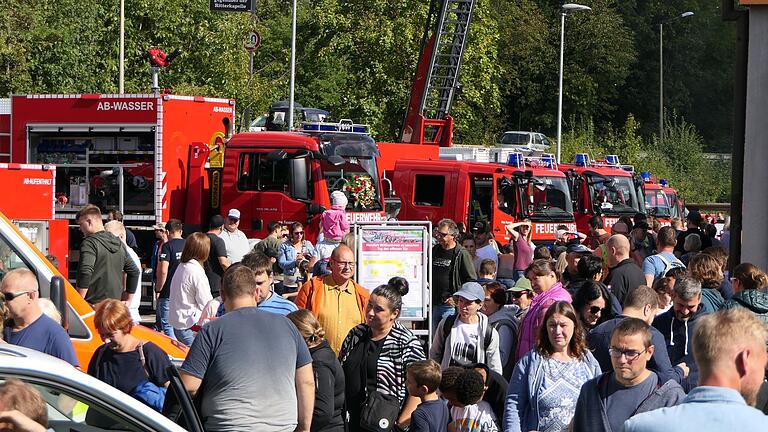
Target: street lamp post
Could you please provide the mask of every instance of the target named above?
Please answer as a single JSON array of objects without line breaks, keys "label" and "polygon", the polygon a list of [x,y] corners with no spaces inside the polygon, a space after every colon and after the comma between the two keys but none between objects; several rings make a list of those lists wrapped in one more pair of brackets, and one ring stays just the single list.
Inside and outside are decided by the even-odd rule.
[{"label": "street lamp post", "polygon": [[561,25],[559,77],[558,107],[557,124],[557,163],[561,163],[561,137],[562,115],[563,74],[564,43],[565,25],[565,17],[569,12],[582,11],[591,11],[590,7],[578,4],[569,3],[563,5],[561,8]]},{"label": "street lamp post", "polygon": [[674,17],[660,21],[659,24],[659,77],[660,81],[659,96],[659,136],[661,142],[664,138],[664,113],[663,90],[663,24],[672,21],[676,19],[689,17],[694,15],[694,13],[690,11],[686,11]]},{"label": "street lamp post", "polygon": [[293,129],[294,97],[295,73],[295,58],[296,40],[297,0],[293,0],[292,19],[292,32],[291,45],[290,68],[290,79],[289,98],[288,129],[289,131]]}]

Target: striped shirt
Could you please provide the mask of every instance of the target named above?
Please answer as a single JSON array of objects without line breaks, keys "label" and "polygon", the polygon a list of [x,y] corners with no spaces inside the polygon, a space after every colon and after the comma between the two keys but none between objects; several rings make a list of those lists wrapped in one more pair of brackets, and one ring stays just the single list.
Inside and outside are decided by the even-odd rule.
[{"label": "striped shirt", "polygon": [[[396,321],[383,343],[377,363],[377,375],[376,380],[377,390],[382,393],[396,396],[402,405],[407,395],[406,384],[406,369],[413,362],[426,359],[423,348],[418,338],[408,329]],[[342,364],[346,361],[350,353],[357,347],[359,343],[366,340],[370,331],[367,324],[360,324],[350,330],[342,345],[339,357]]]}]

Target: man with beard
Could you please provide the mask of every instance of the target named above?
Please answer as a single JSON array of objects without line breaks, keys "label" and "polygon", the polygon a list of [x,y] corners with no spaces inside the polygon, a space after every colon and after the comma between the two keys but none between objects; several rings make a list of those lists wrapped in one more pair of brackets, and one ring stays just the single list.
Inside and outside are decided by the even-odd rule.
[{"label": "man with beard", "polygon": [[699,371],[692,351],[693,334],[698,323],[698,319],[708,312],[701,305],[701,284],[698,280],[688,277],[682,277],[675,282],[672,295],[673,305],[671,309],[657,316],[653,322],[653,326],[664,336],[671,364],[676,365],[684,362],[689,368],[689,374],[686,381],[681,384],[687,392],[698,385],[698,375]]},{"label": "man with beard", "polygon": [[754,407],[760,385],[764,380],[767,356],[766,345],[768,334],[766,326],[749,311],[743,308],[718,311],[701,318],[694,333],[693,348],[696,361],[700,369],[700,386],[692,390],[678,406],[640,414],[626,421],[623,428],[624,432],[641,432],[650,431],[659,432],[688,430],[702,432],[732,430],[768,430],[768,417]]}]

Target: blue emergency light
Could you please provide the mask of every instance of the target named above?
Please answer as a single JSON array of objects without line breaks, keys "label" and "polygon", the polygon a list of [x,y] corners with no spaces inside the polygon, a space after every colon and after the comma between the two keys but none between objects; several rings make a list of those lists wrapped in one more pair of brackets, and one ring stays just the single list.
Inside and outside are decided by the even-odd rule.
[{"label": "blue emergency light", "polygon": [[586,167],[589,163],[589,155],[585,153],[580,153],[575,155],[575,163],[576,165]]},{"label": "blue emergency light", "polygon": [[616,155],[606,155],[605,158],[605,162],[607,165],[611,165],[616,166],[620,165],[618,156]]},{"label": "blue emergency light", "polygon": [[650,182],[651,180],[651,173],[648,171],[644,171],[642,172],[641,173],[641,178],[642,178],[644,182]]},{"label": "blue emergency light", "polygon": [[667,179],[661,179],[659,183],[662,185],[660,186],[667,187],[669,183],[668,183]]},{"label": "blue emergency light", "polygon": [[522,153],[514,152],[515,153],[510,153],[508,156],[507,165],[509,166],[513,166],[517,168],[519,168],[523,167],[524,163],[524,159]]},{"label": "blue emergency light", "polygon": [[553,154],[542,154],[541,159],[541,164],[549,168],[555,168],[555,158]]}]

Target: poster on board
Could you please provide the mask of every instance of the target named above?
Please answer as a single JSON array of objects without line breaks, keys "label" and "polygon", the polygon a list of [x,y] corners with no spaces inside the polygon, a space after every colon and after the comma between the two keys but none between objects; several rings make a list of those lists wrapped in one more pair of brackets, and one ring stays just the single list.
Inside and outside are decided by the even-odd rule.
[{"label": "poster on board", "polygon": [[372,290],[377,286],[386,284],[390,278],[397,276],[403,277],[409,281],[409,292],[403,299],[401,318],[408,319],[426,319],[426,304],[428,281],[428,265],[429,243],[428,230],[422,226],[364,227],[359,227],[358,262],[358,282],[363,286]]}]

